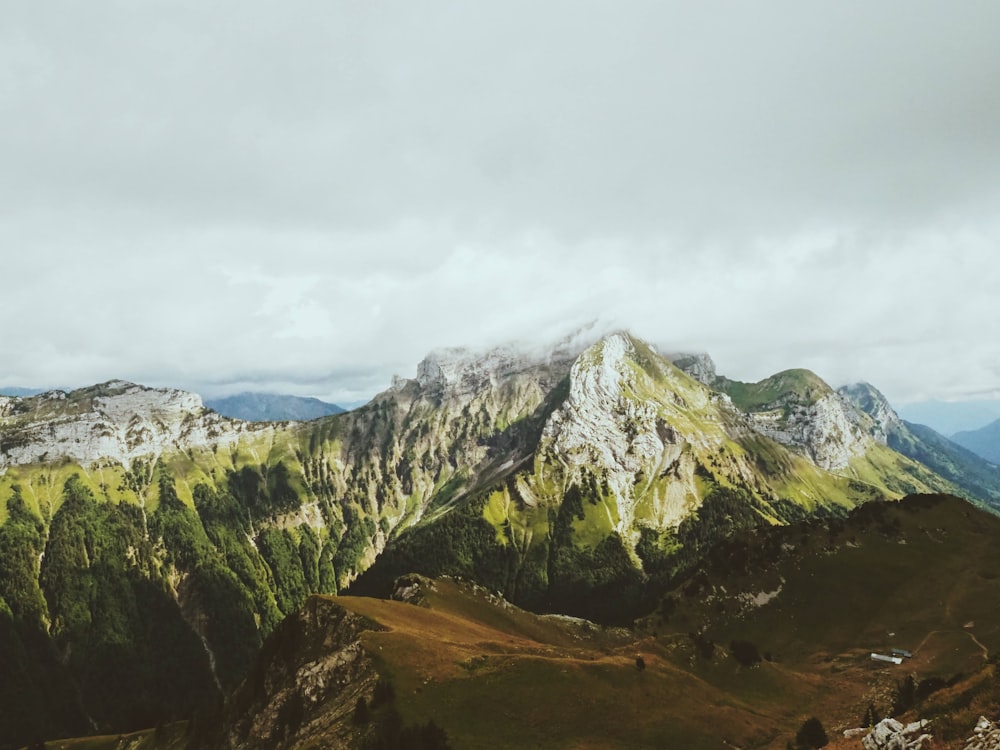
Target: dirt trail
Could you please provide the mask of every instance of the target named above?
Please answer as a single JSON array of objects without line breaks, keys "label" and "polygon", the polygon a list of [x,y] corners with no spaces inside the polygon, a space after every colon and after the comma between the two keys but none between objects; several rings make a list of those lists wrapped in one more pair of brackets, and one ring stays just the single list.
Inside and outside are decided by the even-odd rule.
[{"label": "dirt trail", "polygon": [[990,656],[988,648],[976,637],[974,633],[967,629],[966,632],[971,639],[980,649],[982,653],[984,661],[988,661]]},{"label": "dirt trail", "polygon": [[[969,637],[981,651],[984,661],[988,661],[990,656],[988,648],[978,639],[974,633],[967,629],[960,630]],[[914,654],[918,654],[922,648],[931,637],[936,634],[944,634],[954,632],[954,630],[934,630],[927,633],[918,645],[913,651]]]}]

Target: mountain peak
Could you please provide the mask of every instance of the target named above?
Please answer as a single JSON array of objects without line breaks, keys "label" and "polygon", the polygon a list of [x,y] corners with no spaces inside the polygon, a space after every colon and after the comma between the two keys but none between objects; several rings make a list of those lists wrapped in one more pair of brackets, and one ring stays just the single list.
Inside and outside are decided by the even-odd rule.
[{"label": "mountain peak", "polygon": [[696,353],[678,352],[665,355],[667,359],[677,367],[706,386],[713,387],[718,379],[718,375],[714,361],[707,353]]},{"label": "mountain peak", "polygon": [[416,381],[422,389],[441,389],[454,394],[467,394],[514,374],[534,367],[572,361],[579,352],[569,341],[561,341],[553,348],[543,348],[536,345],[512,343],[485,350],[479,350],[463,347],[444,348],[433,350],[418,364]]},{"label": "mountain peak", "polygon": [[873,419],[877,427],[877,431],[874,436],[877,441],[883,444],[887,444],[888,436],[902,427],[902,421],[884,395],[872,385],[866,382],[859,382],[841,387],[837,391],[855,406]]}]

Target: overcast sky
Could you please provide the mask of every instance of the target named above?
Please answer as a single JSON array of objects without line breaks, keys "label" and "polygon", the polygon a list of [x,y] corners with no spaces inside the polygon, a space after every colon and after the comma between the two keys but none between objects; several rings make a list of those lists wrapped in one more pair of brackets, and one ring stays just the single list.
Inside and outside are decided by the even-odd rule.
[{"label": "overcast sky", "polygon": [[235,390],[274,390],[352,402],[386,388],[393,372],[413,377],[417,362],[432,348],[554,338],[585,322],[629,329],[665,349],[707,350],[730,377],[751,381],[788,367],[810,367],[834,385],[868,379],[898,404],[921,399],[1000,396],[1000,2],[897,2],[666,2],[207,2],[9,0],[0,23],[0,385],[78,386],[115,378],[217,394]]}]

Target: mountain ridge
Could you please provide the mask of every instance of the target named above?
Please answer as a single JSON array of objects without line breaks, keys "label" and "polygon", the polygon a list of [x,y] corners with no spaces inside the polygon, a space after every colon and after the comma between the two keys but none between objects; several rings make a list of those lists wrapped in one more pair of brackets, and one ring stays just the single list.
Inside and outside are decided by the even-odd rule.
[{"label": "mountain ridge", "polygon": [[978,429],[958,432],[951,436],[951,440],[994,464],[1000,466],[1000,418]]},{"label": "mountain ridge", "polygon": [[270,393],[243,392],[224,397],[204,400],[205,406],[226,417],[252,422],[308,421],[326,416],[342,413],[347,410],[338,405],[315,398]]},{"label": "mountain ridge", "polygon": [[[848,397],[794,373],[787,391],[745,412],[726,394],[693,377],[626,332],[617,332],[576,350],[573,344],[549,353],[502,348],[483,355],[454,350],[430,354],[411,379],[401,379],[360,409],[304,423],[250,424],[212,414],[195,395],[113,381],[76,392],[0,401],[0,528],[12,541],[0,543],[0,568],[18,573],[0,588],[0,613],[18,623],[13,646],[37,642],[32,653],[70,653],[64,667],[84,698],[86,712],[102,727],[129,728],[112,697],[96,689],[93,664],[143,664],[158,652],[144,641],[140,602],[150,599],[170,617],[172,643],[202,676],[199,691],[234,687],[265,637],[313,593],[384,591],[402,573],[466,575],[528,609],[623,624],[646,612],[719,540],[743,528],[763,528],[809,517],[840,517],[860,503],[922,491],[959,491],[956,483],[890,448],[891,414],[855,407]],[[132,690],[135,718],[147,711],[183,716],[183,694],[157,708],[143,704],[148,688]],[[34,703],[21,713],[38,715]]]}]

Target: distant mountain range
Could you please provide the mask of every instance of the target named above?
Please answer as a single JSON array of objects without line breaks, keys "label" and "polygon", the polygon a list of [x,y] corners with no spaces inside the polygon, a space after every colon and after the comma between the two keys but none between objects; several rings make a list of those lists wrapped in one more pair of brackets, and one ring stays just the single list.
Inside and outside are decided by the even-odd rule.
[{"label": "distant mountain range", "polygon": [[0,396],[19,397],[26,397],[41,394],[45,389],[28,388],[22,387],[0,387]]},{"label": "distant mountain range", "polygon": [[307,421],[323,417],[342,413],[347,410],[340,406],[314,398],[264,393],[245,392],[227,397],[205,400],[205,406],[226,417],[255,422],[280,421]]},{"label": "distant mountain range", "polygon": [[899,416],[908,421],[929,426],[942,435],[950,436],[959,432],[976,430],[1000,418],[1000,400],[971,400],[954,402],[932,401],[907,404],[898,409]]},{"label": "distant mountain range", "polygon": [[951,437],[953,441],[1000,467],[1000,419],[999,419],[977,430],[958,432]]}]

